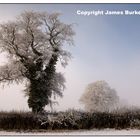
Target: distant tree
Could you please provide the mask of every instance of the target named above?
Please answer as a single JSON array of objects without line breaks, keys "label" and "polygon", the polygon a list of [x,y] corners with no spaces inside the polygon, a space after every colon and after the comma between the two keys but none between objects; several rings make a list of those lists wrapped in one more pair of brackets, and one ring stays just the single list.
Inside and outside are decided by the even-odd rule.
[{"label": "distant tree", "polygon": [[119,101],[119,97],[118,97],[116,92],[113,88],[112,90],[107,83],[108,82],[102,81],[97,81],[95,82],[90,84],[86,87],[85,91],[80,99],[80,102],[84,104],[85,106],[85,110],[89,111],[90,112],[102,112],[109,111],[115,108]]},{"label": "distant tree", "polygon": [[14,82],[18,83],[26,81],[26,94],[29,98],[28,99],[28,104],[34,113],[36,113],[44,110],[45,105],[52,104],[51,98],[53,94],[62,97],[62,92],[65,86],[64,83],[65,79],[61,73],[56,73],[56,64],[60,59],[62,66],[66,66],[71,55],[69,52],[63,49],[64,45],[68,44],[73,46],[73,40],[74,32],[71,24],[66,24],[60,21],[59,16],[61,15],[58,13],[34,12],[35,11],[25,11],[18,17],[13,21],[1,24],[0,27],[0,52],[7,52],[8,63],[0,67],[0,82],[3,83],[10,83],[10,84]]}]

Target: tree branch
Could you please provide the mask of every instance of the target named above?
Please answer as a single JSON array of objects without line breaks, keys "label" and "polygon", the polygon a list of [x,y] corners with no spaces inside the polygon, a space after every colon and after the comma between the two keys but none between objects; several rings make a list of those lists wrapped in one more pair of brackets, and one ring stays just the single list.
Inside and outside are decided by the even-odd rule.
[{"label": "tree branch", "polygon": [[34,41],[35,43],[34,39],[34,35],[32,30],[30,28],[31,36],[31,45],[30,45],[32,49],[33,53],[39,56],[43,56],[41,55],[43,54],[38,51],[36,50],[38,49],[33,48],[38,45],[36,43],[34,46]]},{"label": "tree branch", "polygon": [[21,82],[24,76],[23,77],[24,71],[23,73],[24,69],[20,63],[15,61],[11,62],[11,63],[0,67],[0,82],[13,82],[14,81],[19,83],[20,82]]}]

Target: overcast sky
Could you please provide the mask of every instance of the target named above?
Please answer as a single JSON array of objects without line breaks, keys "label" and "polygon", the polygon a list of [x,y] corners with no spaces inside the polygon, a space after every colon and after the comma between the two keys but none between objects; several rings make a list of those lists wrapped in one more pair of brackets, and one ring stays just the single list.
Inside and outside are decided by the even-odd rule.
[{"label": "overcast sky", "polygon": [[[25,10],[45,11],[54,12],[62,12],[61,20],[67,23],[76,23],[74,27],[76,34],[74,38],[75,42],[75,47],[68,48],[72,54],[73,58],[65,69],[61,69],[66,77],[66,84],[67,88],[64,92],[64,96],[62,99],[58,99],[59,105],[54,108],[60,110],[71,108],[82,108],[82,107],[78,100],[83,93],[85,88],[89,83],[94,82],[98,80],[103,80],[107,81],[109,85],[113,88],[115,88],[120,98],[124,100],[130,104],[140,106],[140,64],[140,15],[126,16],[127,15],[121,16],[81,16],[76,14],[76,10],[140,10],[140,4],[0,4],[0,22],[11,20],[20,13]],[[23,90],[25,86],[21,85],[15,85],[9,87],[9,86],[4,89],[0,89],[0,110],[28,110],[27,100],[24,96]],[[6,62],[2,54],[0,57],[0,63],[2,64]]]}]

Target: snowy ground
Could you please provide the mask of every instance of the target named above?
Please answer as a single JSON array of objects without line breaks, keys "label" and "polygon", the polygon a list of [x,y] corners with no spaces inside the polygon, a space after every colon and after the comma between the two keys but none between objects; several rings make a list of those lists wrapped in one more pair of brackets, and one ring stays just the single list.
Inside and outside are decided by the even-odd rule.
[{"label": "snowy ground", "polygon": [[137,135],[137,136],[139,135],[140,137],[140,130],[134,130],[136,129],[130,130],[119,130],[109,129],[105,129],[103,130],[84,130],[78,131],[80,130],[76,131],[57,131],[53,132],[55,131],[47,132],[33,132],[35,133],[31,132],[14,132],[0,131],[0,135],[12,135],[10,136],[16,135],[20,136],[25,135],[29,136],[30,135],[36,135],[45,136],[54,135],[54,136],[58,135],[65,136],[69,135],[70,137],[70,135],[77,136],[83,136],[81,135],[90,136],[97,136],[101,135],[105,136],[112,135]]}]

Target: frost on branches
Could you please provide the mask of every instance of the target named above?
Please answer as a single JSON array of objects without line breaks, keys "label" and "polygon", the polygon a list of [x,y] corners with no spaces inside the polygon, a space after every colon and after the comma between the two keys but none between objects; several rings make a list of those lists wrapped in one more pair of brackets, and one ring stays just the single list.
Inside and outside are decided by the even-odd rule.
[{"label": "frost on branches", "polygon": [[71,56],[69,52],[63,49],[65,43],[66,44],[73,45],[73,40],[74,32],[71,24],[65,24],[59,20],[60,13],[33,12],[35,11],[25,11],[13,21],[5,23],[0,25],[0,52],[7,52],[8,63],[0,67],[0,82],[3,83],[21,82],[26,79],[27,83],[25,91],[28,96],[28,104],[32,111],[36,113],[42,111],[46,105],[51,104],[51,98],[53,94],[57,95],[62,97],[62,92],[65,86],[64,83],[65,79],[61,73],[56,73],[56,65],[59,60],[61,62],[62,66],[66,66],[70,57]]},{"label": "frost on branches", "polygon": [[110,88],[108,84],[104,81],[97,81],[95,82],[90,84],[86,87],[85,91],[80,99],[81,102],[85,105],[85,109],[88,111],[93,112],[103,112],[110,111],[116,108],[119,102],[119,97],[118,97],[116,92],[115,90]]}]

